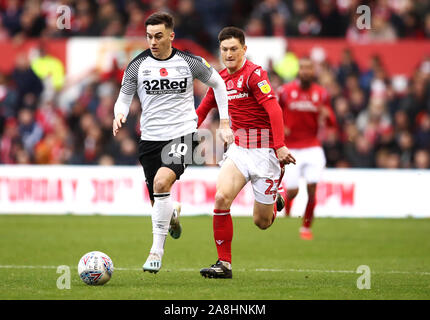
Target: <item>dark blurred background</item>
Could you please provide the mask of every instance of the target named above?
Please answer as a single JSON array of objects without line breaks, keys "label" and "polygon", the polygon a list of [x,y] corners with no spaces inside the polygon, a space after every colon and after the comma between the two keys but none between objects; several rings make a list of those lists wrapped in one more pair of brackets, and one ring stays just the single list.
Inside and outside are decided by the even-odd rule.
[{"label": "dark blurred background", "polygon": [[[411,52],[430,40],[430,0],[377,0],[373,1],[331,0],[308,1],[304,0],[174,0],[135,1],[89,0],[41,1],[0,0],[0,48],[18,48],[30,42],[35,43],[37,55],[31,50],[14,50],[13,65],[0,71],[0,164],[80,164],[137,165],[137,142],[139,138],[140,107],[136,98],[133,103],[126,127],[115,139],[111,131],[114,104],[119,91],[123,68],[115,64],[107,71],[94,72],[86,81],[71,81],[67,76],[64,62],[46,47],[57,40],[87,37],[145,38],[144,19],[157,10],[170,11],[175,17],[176,40],[190,40],[210,55],[218,71],[222,66],[213,58],[218,56],[217,34],[224,26],[233,25],[243,28],[249,37],[283,37],[287,39],[341,39],[348,43],[366,45],[383,45],[412,40]],[[353,51],[345,47],[338,62],[334,62],[319,55],[312,56],[317,64],[318,80],[329,92],[339,128],[321,130],[321,136],[329,167],[376,168],[430,168],[430,52],[419,60],[410,74],[392,75],[380,54],[371,55],[366,68],[359,64]],[[296,66],[299,54],[292,49],[288,54],[286,66],[271,60],[267,69],[274,88],[294,79],[296,72],[291,66]],[[367,4],[371,10],[372,29],[358,30],[356,7]],[[57,7],[65,5],[71,9],[70,29],[58,29],[57,24]],[[204,127],[215,130],[217,126],[217,114],[212,114],[210,121],[205,122]],[[196,107],[204,94],[205,88],[197,85],[195,95]],[[10,58],[5,49],[0,54],[0,58]],[[214,159],[208,159],[208,164],[214,164]],[[73,89],[74,95],[66,94]]]}]

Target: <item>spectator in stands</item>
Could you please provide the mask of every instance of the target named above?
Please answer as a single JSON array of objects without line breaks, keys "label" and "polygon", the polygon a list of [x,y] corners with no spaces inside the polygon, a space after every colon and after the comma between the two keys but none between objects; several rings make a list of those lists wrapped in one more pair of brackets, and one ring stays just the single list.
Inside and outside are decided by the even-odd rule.
[{"label": "spectator in stands", "polygon": [[417,148],[430,150],[430,114],[428,113],[423,113],[419,118],[417,122],[418,126],[416,131],[415,134],[414,140],[416,144]]},{"label": "spectator in stands", "polygon": [[423,111],[430,110],[430,101],[428,98],[430,94],[428,84],[422,73],[418,72],[412,79],[409,86],[409,92],[400,102],[400,109],[404,110],[408,116],[410,124],[410,128],[414,126],[416,122],[418,114]]},{"label": "spectator in stands", "polygon": [[[19,97],[20,97],[16,89],[11,85],[10,81],[6,75],[0,72],[0,118],[5,119],[1,122],[3,123],[9,118],[16,117],[16,112],[18,104]],[[2,133],[2,127],[0,124],[0,136]]]},{"label": "spectator in stands", "polygon": [[12,73],[11,77],[15,84],[17,89],[17,99],[13,114],[17,116],[18,111],[25,106],[34,110],[37,108],[37,104],[44,87],[42,82],[30,66],[30,62],[26,53],[19,53],[16,58],[15,67]]},{"label": "spectator in stands", "polygon": [[341,61],[337,70],[337,79],[342,86],[344,86],[346,81],[346,79],[349,75],[353,75],[358,76],[360,72],[358,65],[354,60],[352,52],[349,48],[345,48],[342,53],[341,60]]},{"label": "spectator in stands", "polygon": [[287,23],[287,35],[292,36],[299,36],[301,32],[299,30],[304,28],[302,27],[304,26],[300,27],[301,24],[309,14],[309,9],[308,4],[306,0],[298,0],[292,2],[292,11],[290,17],[290,18]]},{"label": "spectator in stands", "polygon": [[201,17],[195,9],[194,0],[179,0],[177,5],[177,9],[175,13],[175,34],[177,38],[183,38],[190,39],[202,45],[207,48],[211,46],[209,34],[205,30],[201,25],[204,25],[203,21]]},{"label": "spectator in stands", "polygon": [[365,72],[361,73],[360,78],[360,87],[368,93],[370,91],[371,83],[375,75],[378,71],[379,70],[384,68],[381,60],[379,56],[374,54],[371,58],[370,63],[370,67]]},{"label": "spectator in stands", "polygon": [[63,64],[60,60],[46,51],[46,38],[40,41],[38,49],[38,57],[31,61],[31,67],[35,74],[43,81],[45,90],[44,94],[50,96],[54,93],[49,92],[50,90],[57,91],[63,87],[65,79],[65,72]]},{"label": "spectator in stands", "polygon": [[121,141],[120,148],[120,153],[117,159],[116,160],[116,164],[121,165],[134,165],[138,164],[137,159],[137,146],[134,140],[129,137]]},{"label": "spectator in stands", "polygon": [[345,154],[348,161],[352,167],[360,168],[364,167],[370,168],[374,167],[374,151],[371,143],[364,134],[358,134],[355,140],[345,143]]},{"label": "spectator in stands", "polygon": [[119,15],[118,9],[115,4],[112,0],[108,0],[104,1],[101,1],[98,8],[97,15],[97,24],[99,27],[103,36],[106,31],[106,30],[111,24],[113,22],[117,20],[121,21],[120,13]]},{"label": "spectator in stands", "polygon": [[19,110],[18,119],[18,129],[21,140],[23,144],[24,149],[30,154],[32,154],[35,146],[41,139],[43,136],[43,131],[41,127],[35,120],[34,115],[34,111],[27,108]]},{"label": "spectator in stands", "polygon": [[5,3],[5,8],[2,10],[1,15],[3,25],[8,31],[11,37],[15,35],[22,30],[20,17],[22,13],[22,8],[19,0],[10,0]]},{"label": "spectator in stands", "polygon": [[146,28],[144,22],[145,13],[143,9],[139,3],[135,1],[128,3],[126,9],[129,16],[129,21],[126,27],[125,36],[130,37],[144,37],[146,33]]},{"label": "spectator in stands", "polygon": [[6,120],[4,128],[3,133],[0,139],[0,163],[7,164],[11,164],[16,163],[16,153],[15,155],[16,146],[19,144],[20,140],[17,121],[12,117]]},{"label": "spectator in stands", "polygon": [[285,32],[285,25],[290,16],[290,12],[286,4],[280,0],[264,0],[256,6],[251,14],[252,17],[262,21],[264,28],[264,36],[271,36],[275,35],[275,31],[279,34],[280,31],[284,36]]},{"label": "spectator in stands", "polygon": [[424,24],[423,28],[424,30],[424,34],[426,38],[430,38],[430,13],[427,13],[425,16],[423,26]]},{"label": "spectator in stands", "polygon": [[[247,34],[255,36],[342,36],[353,41],[384,41],[405,37],[415,38],[430,37],[430,4],[429,0],[403,1],[367,1],[372,10],[373,30],[358,30],[356,23],[356,8],[362,1],[308,0],[262,0],[258,1],[236,0],[148,0],[107,1],[80,0],[70,1],[52,0],[36,1],[0,0],[0,40],[9,38],[17,44],[27,36],[41,36],[47,44],[53,37],[86,36],[128,36],[145,37],[144,18],[155,10],[165,10],[177,13],[177,38],[191,38],[211,51],[217,50],[216,36],[223,26],[231,24],[246,27]],[[25,52],[17,56],[13,71],[7,74],[0,72],[0,163],[132,164],[130,142],[138,138],[138,103],[133,103],[127,120],[130,125],[116,138],[111,135],[111,117],[112,99],[108,96],[117,93],[123,75],[118,63],[110,72],[93,74],[78,85],[78,98],[67,98],[67,103],[58,100],[57,94],[64,95],[64,67],[41,58],[30,63]],[[337,167],[419,168],[429,168],[430,136],[430,58],[424,58],[413,75],[389,77],[379,56],[370,58],[370,65],[360,69],[350,49],[346,48],[338,65],[331,64],[320,49],[312,50],[312,58],[318,57],[318,81],[329,91],[339,128],[338,132],[325,131],[321,133],[328,166]],[[282,81],[288,81],[295,77],[298,54],[289,50],[284,59],[271,65],[268,70],[274,90]],[[71,30],[61,30],[56,27],[57,7],[60,3],[71,6]],[[54,70],[63,70],[50,91],[46,80]],[[22,120],[28,110],[32,110],[30,125],[23,125]],[[196,104],[207,88],[199,87],[195,91]],[[44,135],[29,149],[36,134],[39,126]],[[217,118],[214,114],[213,121],[207,124],[207,128],[216,128]],[[24,111],[19,120],[20,109]]]},{"label": "spectator in stands", "polygon": [[369,106],[365,110],[361,111],[356,120],[358,130],[363,134],[369,142],[373,145],[377,142],[383,132],[391,129],[391,119],[386,109],[386,101],[382,98],[374,98],[369,102]]},{"label": "spectator in stands", "polygon": [[3,20],[3,18],[1,14],[0,16],[0,41],[4,41],[9,39],[10,38],[8,30],[4,27]]},{"label": "spectator in stands", "polygon": [[397,36],[394,28],[389,22],[386,14],[378,12],[372,15],[372,26],[369,31],[368,36],[369,34],[369,40],[373,42],[391,42],[396,40]]},{"label": "spectator in stands", "polygon": [[115,161],[113,157],[112,156],[107,154],[102,154],[104,155],[101,155],[98,161],[98,165],[109,166],[115,165]]},{"label": "spectator in stands", "polygon": [[251,17],[247,24],[245,28],[246,35],[252,37],[260,37],[264,36],[265,32],[265,29],[263,21],[260,18],[256,17]]},{"label": "spectator in stands", "polygon": [[420,149],[416,151],[414,155],[414,167],[418,169],[430,169],[430,152],[424,149]]},{"label": "spectator in stands", "polygon": [[95,16],[92,12],[86,9],[82,9],[82,10],[77,12],[76,16],[72,24],[72,31],[71,35],[76,36],[99,36],[101,32],[100,27],[97,23]]},{"label": "spectator in stands", "polygon": [[347,17],[342,16],[338,10],[335,0],[324,0],[322,1],[318,1],[319,9],[319,13],[318,17],[321,25],[321,30],[320,35],[324,37],[341,37],[345,35]]},{"label": "spectator in stands", "polygon": [[45,18],[42,14],[40,5],[40,1],[36,0],[28,1],[24,2],[23,11],[20,17],[20,27],[21,25],[20,35],[26,37],[36,37],[40,36],[43,30],[46,26]]}]

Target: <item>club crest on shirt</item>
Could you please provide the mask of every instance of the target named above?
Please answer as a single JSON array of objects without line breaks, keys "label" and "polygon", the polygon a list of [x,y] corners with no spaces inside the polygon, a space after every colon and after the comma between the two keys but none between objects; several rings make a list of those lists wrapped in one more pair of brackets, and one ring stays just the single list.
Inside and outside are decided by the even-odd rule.
[{"label": "club crest on shirt", "polygon": [[260,89],[262,93],[266,94],[270,92],[271,90],[271,88],[269,84],[266,80],[264,80],[258,83],[257,84]]},{"label": "club crest on shirt", "polygon": [[243,76],[242,74],[237,82],[237,88],[241,88],[243,83]]},{"label": "club crest on shirt", "polygon": [[315,91],[312,95],[312,101],[316,103],[317,102],[319,98],[319,94],[316,92]]},{"label": "club crest on shirt", "polygon": [[227,90],[229,90],[233,89],[234,85],[233,81],[231,80],[230,79],[227,83]]},{"label": "club crest on shirt", "polygon": [[184,66],[180,66],[176,67],[177,72],[181,75],[187,75],[188,73],[188,69]]}]

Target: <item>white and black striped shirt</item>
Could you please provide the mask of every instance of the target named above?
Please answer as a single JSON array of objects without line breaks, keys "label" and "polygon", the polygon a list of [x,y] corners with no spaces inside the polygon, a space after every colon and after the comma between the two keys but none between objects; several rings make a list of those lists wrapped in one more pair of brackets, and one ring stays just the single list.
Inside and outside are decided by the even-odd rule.
[{"label": "white and black striped shirt", "polygon": [[173,48],[170,57],[164,60],[157,59],[151,53],[150,48],[144,51],[131,61],[125,71],[119,96],[115,104],[114,110],[115,116],[120,113],[127,117],[133,96],[137,93],[141,103],[142,111],[140,122],[141,140],[158,141],[166,141],[197,131],[197,117],[194,105],[193,80],[197,79],[214,88],[214,92],[218,95],[217,101],[221,119],[228,119],[228,112],[226,87],[224,82],[217,72],[202,58]]}]

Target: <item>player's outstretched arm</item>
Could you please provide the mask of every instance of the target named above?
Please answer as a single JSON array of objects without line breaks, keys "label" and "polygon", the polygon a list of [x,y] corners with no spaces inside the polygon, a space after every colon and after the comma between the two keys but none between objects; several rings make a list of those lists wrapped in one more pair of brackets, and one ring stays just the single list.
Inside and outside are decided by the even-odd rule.
[{"label": "player's outstretched arm", "polygon": [[213,108],[217,107],[214,95],[213,90],[214,89],[210,88],[209,89],[204,97],[196,110],[196,113],[198,117],[198,122],[197,127],[201,127],[200,126],[206,118],[208,114]]},{"label": "player's outstretched arm", "polygon": [[[218,106],[215,99],[213,88],[209,88],[209,89],[205,96],[198,107],[196,111],[198,118],[198,123],[197,127],[199,127],[206,118],[209,111]],[[229,119],[220,119],[219,132],[222,139],[225,143],[231,144],[234,140],[234,136],[231,130],[230,126]]]},{"label": "player's outstretched arm", "polygon": [[274,147],[276,151],[280,163],[287,164],[296,164],[296,160],[289,150],[285,145],[284,140],[284,128],[282,110],[279,104],[276,99],[272,98],[262,102],[263,106],[268,113],[271,125],[274,143]]},{"label": "player's outstretched arm", "polygon": [[217,104],[220,117],[220,119],[229,119],[228,110],[228,99],[226,86],[224,81],[218,73],[214,69],[212,73],[206,84],[213,89],[213,93]]},{"label": "player's outstretched arm", "polygon": [[218,73],[214,69],[212,74],[207,83],[213,90],[213,94],[217,104],[220,117],[220,123],[219,130],[222,140],[228,144],[233,143],[234,139],[234,134],[230,127],[228,111],[228,100],[226,86],[224,81]]}]

